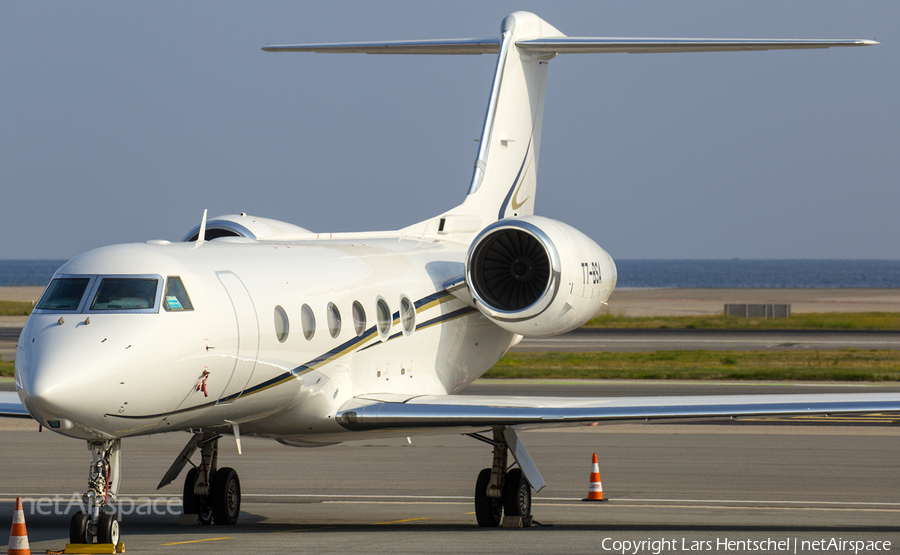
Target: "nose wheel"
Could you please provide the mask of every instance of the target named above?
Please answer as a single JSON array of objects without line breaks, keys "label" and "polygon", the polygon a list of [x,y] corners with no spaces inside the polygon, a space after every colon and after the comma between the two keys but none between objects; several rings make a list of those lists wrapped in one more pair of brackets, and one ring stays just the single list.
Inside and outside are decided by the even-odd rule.
[{"label": "nose wheel", "polygon": [[88,484],[88,490],[82,497],[88,511],[80,511],[74,514],[70,522],[70,543],[77,544],[93,543],[95,539],[100,543],[118,544],[120,535],[118,516],[110,505],[116,500],[120,477],[120,460],[121,440],[115,439],[102,441],[88,441],[88,447],[92,454]]}]

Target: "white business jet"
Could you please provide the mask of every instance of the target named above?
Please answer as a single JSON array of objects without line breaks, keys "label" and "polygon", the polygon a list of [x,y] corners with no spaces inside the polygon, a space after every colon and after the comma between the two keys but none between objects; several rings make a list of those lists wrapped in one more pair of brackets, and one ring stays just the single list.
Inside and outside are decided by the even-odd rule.
[{"label": "white business jet", "polygon": [[199,449],[184,482],[184,511],[216,525],[233,525],[239,517],[242,490],[235,470],[220,465],[217,447],[222,435],[233,435],[240,451],[240,435],[270,438],[288,446],[313,447],[359,439],[448,433],[466,434],[493,447],[475,485],[474,502],[479,526],[498,526],[503,515],[530,518],[532,493],[545,485],[517,433],[524,427],[630,420],[746,415],[835,413],[900,410],[900,394],[783,395],[599,398],[457,396],[522,338],[562,334],[582,325],[598,312],[616,286],[616,267],[609,255],[588,236],[561,222],[534,215],[547,66],[557,54],[690,52],[820,48],[877,44],[866,40],[650,39],[568,37],[532,13],[515,12],[503,20],[498,38],[269,46],[264,51],[389,54],[498,54],[469,193],[459,206],[398,231],[363,233],[315,233],[291,224],[243,214],[205,218],[179,242],[157,241],[101,247],[70,260],[57,271],[20,335],[15,362],[18,403],[5,399],[2,412],[28,414],[50,430],[86,441],[93,456],[85,499],[91,509],[73,516],[70,533],[72,542],[117,542],[119,527],[112,505],[119,489],[121,438],[188,430],[190,439],[159,485],[171,484]]}]

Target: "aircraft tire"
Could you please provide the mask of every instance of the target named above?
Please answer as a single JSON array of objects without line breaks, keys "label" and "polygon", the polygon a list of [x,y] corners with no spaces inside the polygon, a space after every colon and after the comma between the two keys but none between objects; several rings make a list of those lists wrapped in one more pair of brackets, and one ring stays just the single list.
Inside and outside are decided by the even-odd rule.
[{"label": "aircraft tire", "polygon": [[191,468],[187,474],[184,485],[183,492],[183,514],[197,514],[201,524],[210,524],[212,520],[212,512],[208,498],[194,494],[194,485],[199,468]]},{"label": "aircraft tire", "polygon": [[497,498],[492,498],[487,496],[487,488],[490,483],[491,475],[491,468],[485,468],[480,472],[476,481],[475,496],[475,510],[477,523],[481,527],[498,527],[502,520],[502,512],[503,506],[501,500]]},{"label": "aircraft tire", "polygon": [[530,516],[531,512],[531,487],[524,474],[520,468],[514,468],[507,473],[502,495],[504,509],[504,513],[508,516],[520,516],[524,520]]},{"label": "aircraft tire", "polygon": [[74,514],[70,522],[70,543],[77,544],[81,544],[88,543],[86,537],[86,529],[88,520],[88,516],[84,511],[79,511]]},{"label": "aircraft tire", "polygon": [[240,484],[236,470],[226,467],[218,470],[214,475],[211,487],[210,503],[213,514],[213,520],[216,525],[234,525],[237,521],[240,513],[241,497]]},{"label": "aircraft tire", "polygon": [[98,543],[110,544],[117,545],[119,542],[120,532],[119,528],[118,515],[114,513],[102,512],[97,525],[98,539]]}]

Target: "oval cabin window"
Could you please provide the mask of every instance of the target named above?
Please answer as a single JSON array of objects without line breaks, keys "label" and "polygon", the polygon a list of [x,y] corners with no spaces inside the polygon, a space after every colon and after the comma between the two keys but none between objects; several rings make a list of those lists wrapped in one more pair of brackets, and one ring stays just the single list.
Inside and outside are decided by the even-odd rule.
[{"label": "oval cabin window", "polygon": [[276,306],[274,310],[274,321],[276,336],[279,342],[284,343],[288,337],[289,331],[289,319],[284,309],[280,306]]},{"label": "oval cabin window", "polygon": [[401,297],[400,308],[400,316],[404,335],[409,335],[415,330],[415,323],[416,311],[413,302],[405,295]]},{"label": "oval cabin window", "polygon": [[311,308],[306,304],[304,304],[301,309],[301,324],[304,337],[308,340],[312,339],[315,333],[316,323],[314,314]]},{"label": "oval cabin window", "polygon": [[341,317],[338,307],[333,303],[328,303],[327,308],[327,321],[329,332],[332,338],[337,338],[341,330]]},{"label": "oval cabin window", "polygon": [[366,314],[363,307],[359,301],[354,301],[352,308],[352,314],[354,329],[357,336],[362,336],[365,331],[367,322],[366,321]]},{"label": "oval cabin window", "polygon": [[384,298],[379,297],[376,302],[377,322],[378,329],[380,336],[384,339],[388,336],[392,322],[390,308]]}]

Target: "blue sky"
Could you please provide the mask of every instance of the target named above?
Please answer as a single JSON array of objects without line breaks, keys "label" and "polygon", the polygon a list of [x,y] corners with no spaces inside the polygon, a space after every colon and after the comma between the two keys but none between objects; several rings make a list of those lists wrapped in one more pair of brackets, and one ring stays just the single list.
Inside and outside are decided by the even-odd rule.
[{"label": "blue sky", "polygon": [[744,53],[559,56],[550,62],[536,212],[577,226],[618,258],[900,258],[897,242],[900,183],[897,94],[900,78],[900,3],[892,2],[533,2],[253,2],[3,2],[0,6],[0,189],[0,258],[68,258],[102,245],[162,238],[176,240],[199,221],[204,207],[213,215],[242,212],[284,220],[317,231],[354,231],[399,228],[461,203],[468,186],[494,65],[494,56],[426,57],[263,53],[265,44],[497,36],[502,17],[515,10],[533,11],[568,35],[805,38],[875,38],[883,44],[870,48]]}]

